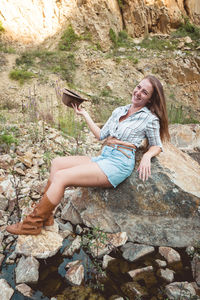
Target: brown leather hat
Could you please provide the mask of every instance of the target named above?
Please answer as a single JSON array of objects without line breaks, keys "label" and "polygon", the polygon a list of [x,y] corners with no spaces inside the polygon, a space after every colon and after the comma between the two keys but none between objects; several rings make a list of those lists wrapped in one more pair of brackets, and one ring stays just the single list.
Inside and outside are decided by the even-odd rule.
[{"label": "brown leather hat", "polygon": [[62,100],[63,103],[69,107],[72,107],[72,104],[76,104],[78,106],[84,101],[88,101],[88,100],[83,98],[77,94],[72,91],[65,88],[63,91]]}]

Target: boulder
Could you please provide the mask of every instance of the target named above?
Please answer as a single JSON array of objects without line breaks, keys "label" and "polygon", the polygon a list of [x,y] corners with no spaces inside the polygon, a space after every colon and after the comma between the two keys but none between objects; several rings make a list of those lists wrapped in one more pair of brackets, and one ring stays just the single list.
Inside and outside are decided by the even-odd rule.
[{"label": "boulder", "polygon": [[61,235],[56,232],[42,229],[41,233],[38,235],[20,235],[18,238],[15,253],[27,256],[31,256],[42,259],[45,259],[52,256],[56,254],[62,246],[62,243],[63,239]]},{"label": "boulder", "polygon": [[103,231],[110,232],[127,232],[129,241],[137,242],[148,245],[178,247],[185,247],[200,239],[200,181],[200,165],[188,155],[169,143],[164,146],[164,150],[159,156],[152,159],[152,176],[145,182],[139,179],[137,169],[138,164],[142,155],[142,150],[138,150],[136,154],[136,166],[131,176],[115,189],[91,188],[80,188],[75,191],[70,201],[81,217],[85,225],[92,227],[100,227]]}]

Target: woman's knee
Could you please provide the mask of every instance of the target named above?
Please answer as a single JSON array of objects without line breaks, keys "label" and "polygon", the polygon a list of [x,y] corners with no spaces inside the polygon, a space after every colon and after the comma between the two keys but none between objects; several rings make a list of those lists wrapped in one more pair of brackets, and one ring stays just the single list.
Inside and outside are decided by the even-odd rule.
[{"label": "woman's knee", "polygon": [[63,177],[63,172],[59,170],[55,172],[52,179],[52,183],[56,184],[56,185],[61,187],[65,187],[67,183],[66,181],[66,177],[64,175]]},{"label": "woman's knee", "polygon": [[62,165],[62,157],[57,157],[53,159],[51,163],[51,169],[55,171],[60,169],[60,168]]}]

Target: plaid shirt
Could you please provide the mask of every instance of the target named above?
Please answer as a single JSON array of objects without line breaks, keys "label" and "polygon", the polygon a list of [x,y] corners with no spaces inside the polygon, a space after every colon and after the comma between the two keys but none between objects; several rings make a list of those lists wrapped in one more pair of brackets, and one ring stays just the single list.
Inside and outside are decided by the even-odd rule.
[{"label": "plaid shirt", "polygon": [[141,109],[133,114],[123,121],[119,122],[120,117],[126,115],[131,105],[131,104],[123,106],[117,108],[113,111],[111,116],[102,128],[100,132],[100,141],[110,136],[114,137],[122,141],[128,142],[134,144],[137,148],[141,143],[146,136],[150,146],[160,146],[162,149],[162,145],[160,137],[160,127],[159,118],[155,115],[146,107],[141,108]]}]

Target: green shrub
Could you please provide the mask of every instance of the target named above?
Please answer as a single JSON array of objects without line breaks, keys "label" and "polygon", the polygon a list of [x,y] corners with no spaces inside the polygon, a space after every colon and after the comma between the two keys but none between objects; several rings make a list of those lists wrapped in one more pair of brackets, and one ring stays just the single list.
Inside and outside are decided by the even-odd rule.
[{"label": "green shrub", "polygon": [[16,65],[25,65],[29,67],[30,66],[34,65],[34,57],[33,52],[27,52],[29,51],[25,52],[19,57],[21,58],[17,58],[16,61]]},{"label": "green shrub", "polygon": [[4,32],[5,30],[5,28],[3,26],[1,20],[0,23],[0,34]]},{"label": "green shrub", "polygon": [[131,46],[131,42],[129,37],[126,31],[120,31],[117,35],[112,28],[109,31],[109,35],[111,42],[112,40],[113,45],[115,48],[120,47],[129,47]]},{"label": "green shrub", "polygon": [[73,47],[74,49],[75,42],[80,39],[79,37],[74,31],[71,25],[69,25],[67,29],[64,32],[61,38],[61,41],[59,43],[59,48],[60,50],[64,50],[68,51],[72,49]]},{"label": "green shrub", "polygon": [[178,29],[174,32],[172,34],[173,37],[182,37],[189,36],[194,40],[199,40],[200,38],[200,28],[190,22],[189,18],[187,18],[183,17],[183,23],[182,21]]},{"label": "green shrub", "polygon": [[0,145],[2,145],[3,146],[5,151],[8,152],[9,148],[12,144],[16,144],[16,145],[18,144],[18,140],[17,139],[13,137],[13,135],[2,132],[0,135]]},{"label": "green shrub", "polygon": [[15,69],[10,72],[9,76],[11,79],[19,81],[20,84],[22,84],[27,80],[31,79],[31,78],[35,77],[35,74],[32,72],[22,69]]},{"label": "green shrub", "polygon": [[113,29],[111,28],[110,27],[109,34],[110,39],[114,45],[115,47],[117,44],[117,36]]},{"label": "green shrub", "polygon": [[177,42],[175,41],[171,41],[159,38],[155,36],[151,38],[149,38],[147,37],[143,39],[141,43],[139,45],[143,48],[155,50],[161,50],[159,51],[168,50],[172,50],[176,49],[177,45]]},{"label": "green shrub", "polygon": [[168,108],[168,115],[169,123],[173,124],[177,123],[178,124],[196,124],[200,123],[199,121],[194,118],[192,112],[187,113],[185,112],[189,110],[185,107],[185,108],[182,106],[178,106],[178,107],[172,104]]}]

